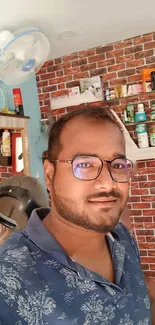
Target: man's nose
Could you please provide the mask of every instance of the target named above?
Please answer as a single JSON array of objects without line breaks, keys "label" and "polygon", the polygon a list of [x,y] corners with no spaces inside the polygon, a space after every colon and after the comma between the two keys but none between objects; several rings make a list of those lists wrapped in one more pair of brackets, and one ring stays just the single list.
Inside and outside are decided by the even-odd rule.
[{"label": "man's nose", "polygon": [[114,186],[116,183],[112,178],[108,167],[106,163],[104,163],[101,171],[99,175],[94,181],[94,185],[95,189],[99,190],[102,189],[100,190],[105,190],[106,192],[110,192],[114,187]]}]

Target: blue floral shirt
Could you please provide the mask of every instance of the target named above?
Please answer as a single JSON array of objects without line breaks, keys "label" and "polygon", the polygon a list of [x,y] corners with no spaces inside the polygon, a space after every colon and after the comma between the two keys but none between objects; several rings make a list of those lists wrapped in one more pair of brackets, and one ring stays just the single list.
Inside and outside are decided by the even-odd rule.
[{"label": "blue floral shirt", "polygon": [[38,214],[43,218],[50,210],[40,209],[34,210],[25,230],[15,234],[0,248],[0,324],[5,325],[96,325],[151,325],[151,307],[140,264],[138,251],[135,242],[127,229],[121,223],[117,225],[113,232],[106,236],[109,245],[115,272],[115,284],[111,283],[103,277],[83,267],[79,264],[75,262],[68,256],[51,235],[44,227]]}]

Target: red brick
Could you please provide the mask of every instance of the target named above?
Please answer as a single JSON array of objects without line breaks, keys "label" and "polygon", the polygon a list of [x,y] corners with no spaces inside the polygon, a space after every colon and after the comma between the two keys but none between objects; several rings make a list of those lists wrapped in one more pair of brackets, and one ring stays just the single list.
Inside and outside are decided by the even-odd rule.
[{"label": "red brick", "polygon": [[63,70],[58,70],[60,71],[56,71],[56,76],[59,77],[64,75],[64,74]]},{"label": "red brick", "polygon": [[48,67],[53,65],[54,63],[54,61],[52,60],[48,60],[50,61],[46,61],[43,65],[42,67]]},{"label": "red brick", "polygon": [[39,100],[39,105],[42,106],[43,106],[43,100]]},{"label": "red brick", "polygon": [[63,57],[63,61],[66,62],[66,61],[69,62],[67,61],[77,60],[78,58],[78,53],[72,53],[74,54],[67,55]]},{"label": "red brick", "polygon": [[80,72],[73,75],[73,77],[74,81],[76,79],[88,78],[89,77],[89,73],[87,72]]},{"label": "red brick", "polygon": [[47,68],[45,67],[40,68],[37,72],[36,75],[39,75],[47,73]]},{"label": "red brick", "polygon": [[122,41],[114,44],[114,48],[116,49],[120,49],[125,48],[129,46],[132,46],[133,44],[133,43],[132,39],[127,40],[123,41]]},{"label": "red brick", "polygon": [[154,56],[152,57],[146,58],[146,64],[155,64],[155,57]]},{"label": "red brick", "polygon": [[115,58],[122,56],[123,56],[123,51],[121,48],[120,50],[116,50],[109,52],[106,53],[106,58],[109,59],[107,58],[112,58],[117,57]]},{"label": "red brick", "polygon": [[108,72],[117,71],[125,69],[125,64],[123,63],[121,64],[119,64],[111,66],[108,67]]},{"label": "red brick", "polygon": [[122,77],[132,75],[136,74],[135,73],[135,69],[128,69],[118,72],[118,77]]},{"label": "red brick", "polygon": [[54,86],[50,86],[44,87],[42,88],[42,92],[45,93],[55,91],[57,90],[57,85],[52,85]]},{"label": "red brick", "polygon": [[155,47],[155,41],[150,42],[146,43],[144,45],[144,50],[150,49],[154,49]]},{"label": "red brick", "polygon": [[131,182],[131,186],[130,187],[131,189],[135,189],[139,188],[139,186],[138,182]]},{"label": "red brick", "polygon": [[133,43],[134,45],[138,44],[142,44],[147,42],[152,41],[153,37],[153,35],[151,34],[148,34],[144,35],[133,38]]},{"label": "red brick", "polygon": [[71,81],[72,80],[72,76],[68,75],[69,76],[65,76],[54,78],[50,80],[49,81],[49,85],[61,83],[68,81]]},{"label": "red brick", "polygon": [[60,64],[62,62],[62,58],[56,58],[54,61],[55,65],[58,64]]},{"label": "red brick", "polygon": [[13,175],[13,173],[7,172],[5,173],[1,173],[1,177],[4,178],[2,177],[7,178],[14,176]]},{"label": "red brick", "polygon": [[7,167],[0,166],[0,172],[7,172]]},{"label": "red brick", "polygon": [[128,54],[130,55],[125,55],[118,57],[117,56],[116,63],[121,63],[129,61],[133,61],[134,59],[134,55],[132,54]]},{"label": "red brick", "polygon": [[51,73],[42,74],[41,77],[40,75],[41,80],[46,80],[50,79],[55,78],[55,72]]},{"label": "red brick", "polygon": [[143,223],[134,223],[133,221],[132,225],[134,229],[144,229],[144,227]]},{"label": "red brick", "polygon": [[154,235],[154,231],[149,229],[150,230],[146,229],[148,230],[144,229],[139,229],[141,230],[137,229],[135,230],[137,235],[143,235],[148,236],[146,235],[150,236],[148,235]]},{"label": "red brick", "polygon": [[141,260],[142,263],[155,263],[155,257],[150,257],[144,256],[146,257],[142,257]]},{"label": "red brick", "polygon": [[142,51],[143,49],[142,45],[139,45],[131,47],[125,49],[125,55],[138,52]]},{"label": "red brick", "polygon": [[153,189],[150,189],[150,194],[155,194],[155,188],[151,188]]},{"label": "red brick", "polygon": [[138,196],[130,196],[128,200],[128,202],[140,202],[140,197]]},{"label": "red brick", "polygon": [[147,181],[147,176],[145,175],[136,175],[132,177],[132,181],[134,182]]},{"label": "red brick", "polygon": [[[145,236],[137,236],[137,241],[140,242],[145,242]],[[146,250],[145,252],[147,252]]]},{"label": "red brick", "polygon": [[155,229],[155,223],[146,223],[145,226],[146,229]]},{"label": "red brick", "polygon": [[55,109],[51,112],[55,114],[53,115],[64,114],[66,112],[65,108],[61,108],[59,109]]},{"label": "red brick", "polygon": [[138,60],[134,60],[126,63],[127,68],[130,68],[140,66],[145,64],[144,59],[136,59]]},{"label": "red brick", "polygon": [[65,89],[65,83],[60,83],[62,84],[58,84],[58,89]]},{"label": "red brick", "polygon": [[39,100],[49,99],[50,97],[49,93],[45,93],[47,94],[39,94],[38,98],[39,96]]},{"label": "red brick", "polygon": [[96,53],[96,49],[92,49],[88,50],[79,52],[79,58],[84,58],[82,57],[86,58],[84,57],[94,56]]},{"label": "red brick", "polygon": [[64,74],[67,75],[75,74],[80,72],[80,67],[71,67],[73,68],[66,69],[64,70]]},{"label": "red brick", "polygon": [[155,182],[141,182],[140,184],[139,182],[139,187],[142,188],[148,188],[155,187]]},{"label": "red brick", "polygon": [[140,73],[135,75],[129,76],[128,77],[128,83],[134,83],[140,81],[142,81],[142,74]]},{"label": "red brick", "polygon": [[114,72],[110,73],[104,74],[103,78],[103,82],[105,80],[109,80],[116,79],[116,74],[117,73]]},{"label": "red brick", "polygon": [[99,54],[101,55],[96,55],[88,58],[88,62],[91,63],[101,61],[105,59],[105,54]]},{"label": "red brick", "polygon": [[61,90],[54,92],[51,94],[51,98],[54,97],[58,97],[68,95],[68,89],[64,89],[66,90]]},{"label": "red brick", "polygon": [[155,256],[155,250],[149,250],[148,253],[149,256]]},{"label": "red brick", "polygon": [[106,53],[109,52],[113,51],[114,47],[113,49],[113,45],[106,45],[108,46],[97,47],[96,50],[96,54]]},{"label": "red brick", "polygon": [[147,195],[149,196],[141,196],[141,201],[144,202],[150,202],[155,201],[155,196]]},{"label": "red brick", "polygon": [[113,59],[107,59],[97,63],[97,65],[100,69],[100,67],[105,67],[109,65],[113,65],[115,62],[116,61],[112,58]]},{"label": "red brick", "polygon": [[148,222],[152,222],[152,217],[148,216],[150,217],[141,216],[143,217],[134,217],[135,222],[142,222],[147,223]]},{"label": "red brick", "polygon": [[52,66],[47,68],[47,72],[52,72],[57,71],[62,69],[62,65],[60,64],[56,64],[58,65],[54,65]]},{"label": "red brick", "polygon": [[151,208],[150,203],[144,203],[146,202],[142,203],[133,203],[132,205],[134,210],[135,209],[147,209],[148,208],[149,210],[150,206]]},{"label": "red brick", "polygon": [[40,109],[41,112],[47,112],[49,109],[49,107],[47,106],[42,106]]},{"label": "red brick", "polygon": [[148,242],[150,242],[153,243],[151,242],[155,243],[155,236],[148,237],[147,235],[146,240]]},{"label": "red brick", "polygon": [[86,65],[87,63],[87,59],[86,58],[84,59],[76,60],[72,62],[72,67],[74,67],[82,65]]},{"label": "red brick", "polygon": [[[118,83],[118,78],[116,79],[110,80],[109,85],[112,86],[116,86]],[[119,84],[124,85],[128,84],[127,83],[127,78],[119,78]]]},{"label": "red brick", "polygon": [[[155,270],[155,264],[151,264],[150,266],[150,270]],[[154,263],[154,262],[153,261],[153,263]]]},{"label": "red brick", "polygon": [[138,161],[136,164],[138,168],[142,168],[146,167],[146,163],[143,161]]},{"label": "red brick", "polygon": [[141,216],[142,214],[142,210],[131,210],[131,215],[134,216]]},{"label": "red brick", "polygon": [[149,264],[142,263],[141,266],[142,266],[142,270],[149,270]]},{"label": "red brick", "polygon": [[149,195],[149,190],[147,189],[135,189],[131,190],[131,195],[135,196],[136,195]]},{"label": "red brick", "polygon": [[150,277],[155,277],[155,272],[153,271],[145,271],[145,274]]},{"label": "red brick", "polygon": [[152,54],[154,54],[152,49],[150,50],[148,50],[140,52],[135,53],[135,59],[146,58],[152,56],[154,55]]},{"label": "red brick", "polygon": [[143,215],[152,215],[153,216],[154,215],[155,217],[155,209],[152,209],[148,210],[143,210]]},{"label": "red brick", "polygon": [[90,64],[89,64],[81,66],[80,67],[81,72],[90,71],[91,70],[95,70],[97,68],[97,64],[96,63],[92,63]]},{"label": "red brick", "polygon": [[92,70],[90,72],[90,77],[97,76],[104,74],[107,72],[106,68],[102,68],[98,69]]},{"label": "red brick", "polygon": [[37,82],[37,86],[38,88],[41,87],[48,86],[48,81],[39,81],[41,82]]},{"label": "red brick", "polygon": [[66,88],[72,88],[73,87],[80,86],[80,81],[78,80],[74,81],[68,82],[66,84]]},{"label": "red brick", "polygon": [[155,160],[151,161],[147,161],[146,164],[147,167],[155,167]]}]

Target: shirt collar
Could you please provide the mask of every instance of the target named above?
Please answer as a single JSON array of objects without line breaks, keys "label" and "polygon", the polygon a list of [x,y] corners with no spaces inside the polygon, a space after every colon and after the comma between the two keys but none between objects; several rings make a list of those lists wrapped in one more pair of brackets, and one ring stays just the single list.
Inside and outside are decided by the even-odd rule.
[{"label": "shirt collar", "polygon": [[42,222],[43,219],[49,214],[50,210],[50,208],[40,208],[33,210],[33,211],[30,218],[24,231],[25,233],[31,240],[33,242],[40,248],[47,251],[63,251],[62,247],[60,246],[56,240],[49,232],[45,227]]}]

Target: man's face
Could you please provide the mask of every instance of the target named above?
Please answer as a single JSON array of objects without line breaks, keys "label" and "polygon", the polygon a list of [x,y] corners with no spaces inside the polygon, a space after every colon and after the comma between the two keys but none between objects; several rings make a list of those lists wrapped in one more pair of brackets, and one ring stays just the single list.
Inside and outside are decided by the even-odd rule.
[{"label": "man's face", "polygon": [[[110,175],[107,164],[103,164],[102,170],[99,176],[93,180],[81,180],[74,177],[72,170],[72,164],[60,162],[56,164],[55,170],[50,162],[45,168],[46,179],[48,179],[47,184],[51,197],[52,212],[62,219],[87,229],[99,232],[106,232],[111,230],[117,223],[125,205],[128,197],[129,183],[120,183],[113,181]],[[92,155],[97,156],[103,160],[110,160],[110,161],[123,155],[125,156],[125,146],[123,137],[117,125],[109,121],[103,121],[81,118],[83,117],[76,117],[68,122],[61,133],[60,141],[62,145],[62,150],[57,158],[61,160],[72,160],[75,155]]]}]

